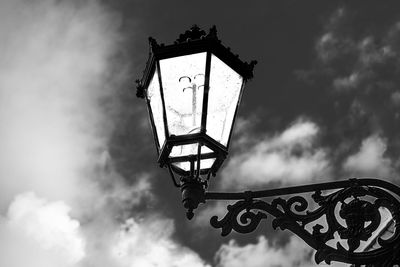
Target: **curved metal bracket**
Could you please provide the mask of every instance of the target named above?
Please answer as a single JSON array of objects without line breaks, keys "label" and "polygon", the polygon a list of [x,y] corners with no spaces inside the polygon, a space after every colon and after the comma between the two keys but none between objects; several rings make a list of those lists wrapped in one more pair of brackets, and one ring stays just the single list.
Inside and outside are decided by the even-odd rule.
[{"label": "curved metal bracket", "polygon": [[[376,179],[350,179],[350,180],[268,190],[239,193],[216,193],[208,192],[205,196],[205,200],[215,200],[222,199],[239,201],[227,207],[228,212],[220,221],[216,215],[212,217],[210,223],[215,228],[221,228],[223,237],[227,235],[233,230],[239,233],[248,233],[254,231],[261,221],[268,218],[268,214],[273,216],[272,224],[273,228],[287,229],[301,238],[310,246],[316,250],[315,259],[317,263],[324,261],[329,264],[334,261],[367,266],[392,266],[400,264],[400,187],[385,181]],[[285,199],[279,197],[265,201],[259,198],[272,197],[297,194]]]}]

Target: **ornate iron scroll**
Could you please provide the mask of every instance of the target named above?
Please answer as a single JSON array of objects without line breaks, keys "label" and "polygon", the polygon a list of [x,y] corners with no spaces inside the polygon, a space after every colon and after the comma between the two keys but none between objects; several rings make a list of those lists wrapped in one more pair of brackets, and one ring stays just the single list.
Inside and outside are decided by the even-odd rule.
[{"label": "ornate iron scroll", "polygon": [[[273,228],[287,229],[300,237],[309,245],[316,250],[315,260],[318,264],[324,261],[329,264],[333,261],[355,264],[355,266],[392,266],[400,264],[400,188],[390,183],[375,179],[352,179],[345,181],[252,192],[238,193],[206,193],[206,199],[243,199],[228,207],[228,213],[219,221],[216,215],[211,218],[211,225],[215,228],[221,228],[223,237],[227,235],[233,230],[240,233],[248,233],[254,231],[262,219],[267,219],[268,214],[273,216],[272,224]],[[288,195],[299,194],[285,199],[278,197],[269,202],[259,199],[260,198]]]}]

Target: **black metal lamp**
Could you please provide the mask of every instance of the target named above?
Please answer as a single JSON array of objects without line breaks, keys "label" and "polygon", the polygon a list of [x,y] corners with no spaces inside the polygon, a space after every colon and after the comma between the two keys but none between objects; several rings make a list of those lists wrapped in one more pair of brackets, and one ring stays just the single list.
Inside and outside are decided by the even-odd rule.
[{"label": "black metal lamp", "polygon": [[[150,56],[143,77],[138,83],[137,95],[146,99],[156,145],[159,157],[158,161],[161,167],[168,166],[176,186],[181,186],[184,197],[184,204],[189,210],[188,216],[193,217],[192,209],[196,208],[200,199],[195,196],[201,193],[211,175],[215,175],[226,157],[236,113],[245,83],[253,76],[253,68],[256,62],[246,63],[242,61],[227,48],[223,46],[217,36],[215,26],[207,33],[195,25],[190,30],[181,35],[174,44],[166,46],[158,44],[153,38],[149,38],[150,44]],[[175,179],[173,172],[181,176],[181,185]]]},{"label": "black metal lamp", "polygon": [[[256,229],[259,223],[270,215],[274,217],[272,224],[274,228],[287,229],[300,237],[310,246],[316,250],[315,259],[316,263],[336,261],[348,263],[358,266],[400,266],[400,187],[389,182],[373,178],[355,179],[256,191],[249,191],[234,193],[206,192],[210,176],[216,174],[227,155],[233,125],[245,82],[252,78],[255,61],[248,63],[242,61],[220,42],[217,36],[215,26],[207,33],[194,25],[190,30],[181,35],[174,44],[165,46],[150,38],[150,55],[142,79],[137,81],[137,96],[146,100],[158,154],[159,166],[168,168],[174,184],[181,188],[183,205],[187,210],[188,219],[193,218],[193,210],[207,200],[239,200],[234,204],[228,206],[228,211],[224,218],[212,217],[210,223],[215,228],[220,228],[223,236],[227,235],[233,230],[240,233],[249,233]],[[379,236],[387,227],[388,218],[392,226],[387,240]],[[176,174],[180,176],[180,182],[175,179]],[[337,239],[337,235],[341,240],[341,244]]]}]

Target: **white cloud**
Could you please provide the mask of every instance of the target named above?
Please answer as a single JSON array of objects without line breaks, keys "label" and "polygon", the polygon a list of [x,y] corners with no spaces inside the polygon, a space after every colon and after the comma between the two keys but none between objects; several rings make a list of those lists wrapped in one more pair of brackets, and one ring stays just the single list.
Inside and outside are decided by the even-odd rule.
[{"label": "white cloud", "polygon": [[[306,244],[306,243],[295,236],[291,236],[288,243],[281,247],[280,247],[275,244],[270,244],[264,236],[259,236],[257,244],[249,244],[242,246],[238,245],[233,239],[229,243],[221,246],[216,255],[216,259],[218,262],[218,267],[237,267],[241,266],[262,267],[305,267],[318,266],[325,265],[322,263],[318,265],[313,262],[313,249]],[[329,266],[337,267],[342,266],[347,266],[349,265],[333,263]]]},{"label": "white cloud", "polygon": [[316,148],[316,142],[320,129],[316,124],[310,121],[302,120],[298,120],[280,134],[273,137],[268,137],[250,146],[246,146],[240,155],[233,155],[230,160],[222,175],[222,186],[226,188],[232,187],[241,189],[266,184],[270,182],[277,182],[289,184],[297,184],[321,178],[329,173],[329,164],[327,151],[322,148]]},{"label": "white cloud", "polygon": [[189,249],[179,245],[172,240],[171,236],[174,230],[173,222],[171,220],[158,218],[148,218],[139,223],[133,219],[127,220],[123,226],[123,230],[118,233],[115,244],[112,248],[112,255],[121,266],[132,267],[136,266],[145,267],[159,266],[172,267],[184,267],[188,266],[199,267],[211,267],[205,264],[197,254]]},{"label": "white cloud", "polygon": [[15,194],[30,190],[54,200],[63,199],[70,202],[75,201],[76,195],[81,193],[85,183],[92,174],[102,151],[106,149],[107,139],[112,128],[99,102],[113,95],[111,84],[118,82],[108,77],[113,67],[109,58],[117,51],[118,35],[118,23],[95,1],[85,1],[81,2],[44,0],[36,1],[7,0],[0,2],[0,34],[2,38],[0,53],[0,121],[1,127],[0,135],[0,210],[5,210]]},{"label": "white cloud", "polygon": [[[113,57],[119,52],[121,37],[119,32],[120,18],[103,7],[99,0],[75,1],[39,0],[32,1],[18,0],[0,1],[0,84],[0,206],[0,214],[8,213],[0,223],[0,266],[15,267],[53,267],[76,266],[116,267],[131,266],[135,263],[164,265],[163,259],[179,266],[205,266],[196,253],[181,245],[172,238],[173,222],[159,217],[151,219],[145,214],[143,220],[131,219],[128,232],[121,230],[120,225],[132,215],[132,208],[146,200],[146,204],[152,203],[153,197],[148,173],[133,174],[131,178],[136,180],[127,182],[113,167],[112,160],[107,152],[109,139],[114,128],[112,114],[105,112],[119,108],[114,97],[119,86],[126,81],[126,62],[116,62]],[[117,249],[121,255],[112,254]],[[24,194],[27,190],[35,193]],[[161,257],[153,253],[163,253]]]},{"label": "white cloud", "polygon": [[363,140],[363,141],[358,152],[348,157],[343,164],[343,169],[347,172],[352,176],[357,176],[357,175],[370,177],[375,176],[382,178],[389,178],[394,172],[391,159],[384,156],[384,154],[387,148],[386,141],[381,137],[377,135],[373,135]]},{"label": "white cloud", "polygon": [[77,220],[70,218],[70,209],[64,202],[48,202],[47,200],[39,198],[33,193],[25,193],[17,196],[10,206],[6,217],[0,223],[0,264],[1,266],[16,267],[28,266],[37,267],[66,266],[74,266],[85,257],[85,241],[81,231],[80,224]]},{"label": "white cloud", "polygon": [[93,221],[82,223],[70,216],[71,208],[61,201],[50,202],[45,199],[37,197],[33,192],[19,194],[9,207],[7,214],[4,218],[0,217],[0,266],[17,267],[29,266],[36,267],[82,267],[91,266],[106,267],[162,266],[179,267],[183,266],[204,267],[210,267],[200,258],[197,253],[177,243],[172,237],[175,230],[173,221],[156,215],[152,215],[137,219],[132,218],[128,219],[122,224],[118,224],[107,210],[103,209],[104,213],[90,217]]},{"label": "white cloud", "polygon": [[206,267],[210,267],[200,257],[196,252],[188,248],[176,241],[173,237],[175,229],[173,220],[161,216],[156,214],[132,217],[121,223],[117,223],[113,218],[107,217],[111,214],[106,213],[107,216],[99,214],[88,224],[82,224],[82,228],[87,241],[86,248],[86,256],[78,266],[81,267],[91,266],[102,267],[134,267],[138,266],[142,267],[153,266],[179,267],[183,266]]}]

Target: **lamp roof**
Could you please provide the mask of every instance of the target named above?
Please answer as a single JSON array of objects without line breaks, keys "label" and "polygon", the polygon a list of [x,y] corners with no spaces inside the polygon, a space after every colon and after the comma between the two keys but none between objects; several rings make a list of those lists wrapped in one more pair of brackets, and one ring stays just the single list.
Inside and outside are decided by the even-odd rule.
[{"label": "lamp roof", "polygon": [[190,29],[181,34],[177,40],[172,45],[166,45],[162,43],[159,44],[154,38],[149,37],[150,51],[149,57],[141,80],[136,80],[137,86],[137,91],[136,95],[141,98],[144,98],[144,91],[148,84],[155,65],[155,61],[161,59],[179,56],[207,51],[211,52],[217,56],[233,69],[241,75],[246,80],[253,78],[253,69],[257,62],[252,60],[250,63],[240,60],[238,55],[232,53],[230,48],[221,44],[221,40],[218,39],[216,26],[215,25],[211,27],[208,33],[201,29],[197,25],[193,25]]}]

